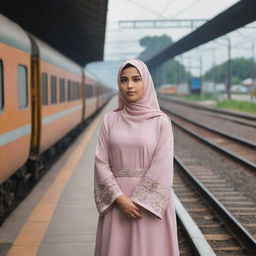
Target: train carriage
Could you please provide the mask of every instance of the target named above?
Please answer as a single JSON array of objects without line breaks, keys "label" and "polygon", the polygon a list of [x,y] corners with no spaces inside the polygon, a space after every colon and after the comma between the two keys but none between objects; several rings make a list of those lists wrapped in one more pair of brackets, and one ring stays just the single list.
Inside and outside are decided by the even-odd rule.
[{"label": "train carriage", "polygon": [[86,70],[84,68],[85,82],[85,96],[84,100],[85,106],[85,110],[84,119],[85,119],[91,116],[100,106],[98,99],[99,85],[98,81],[94,79],[96,79],[96,77]]},{"label": "train carriage", "polygon": [[106,103],[108,99],[111,94],[112,90],[102,84],[100,84],[99,89],[99,104],[100,106]]},{"label": "train carriage", "polygon": [[61,54],[33,36],[30,36],[33,48],[32,77],[34,77],[33,96],[34,100],[33,125],[32,152],[31,158],[34,158],[45,151],[82,121],[83,113],[82,89],[83,76],[81,67],[62,55]]},{"label": "train carriage", "polygon": [[[30,181],[31,176],[36,179],[40,177],[40,171],[48,159],[43,153],[49,149],[62,138],[94,113],[113,95],[113,90],[108,87],[107,91],[92,74],[43,42],[25,31],[19,26],[0,14],[0,218],[11,208],[19,191],[23,188],[24,182]],[[109,92],[104,97],[104,91]]]},{"label": "train carriage", "polygon": [[30,76],[31,72],[30,65],[30,59],[31,47],[29,39],[24,31],[20,27],[0,14],[0,98],[0,184],[10,176],[27,161],[30,152],[31,132],[31,95]]}]

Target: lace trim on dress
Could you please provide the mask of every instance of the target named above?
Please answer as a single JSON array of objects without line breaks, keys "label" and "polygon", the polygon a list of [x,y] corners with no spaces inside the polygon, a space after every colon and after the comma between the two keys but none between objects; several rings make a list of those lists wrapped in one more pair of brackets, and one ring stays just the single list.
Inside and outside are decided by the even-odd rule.
[{"label": "lace trim on dress", "polygon": [[96,205],[98,209],[102,209],[105,206],[107,206],[111,204],[113,200],[113,196],[119,193],[120,193],[120,189],[114,177],[112,176],[110,176],[96,185],[94,190],[95,198]]},{"label": "lace trim on dress", "polygon": [[124,168],[120,169],[116,169],[112,170],[114,174],[115,177],[143,177],[146,171],[146,170],[143,169],[145,168]]},{"label": "lace trim on dress", "polygon": [[163,215],[168,203],[170,188],[160,183],[155,179],[152,177],[148,176],[144,176],[140,181],[136,187],[136,188],[132,196],[132,198],[138,199],[142,204],[148,205],[155,211],[160,214]]}]

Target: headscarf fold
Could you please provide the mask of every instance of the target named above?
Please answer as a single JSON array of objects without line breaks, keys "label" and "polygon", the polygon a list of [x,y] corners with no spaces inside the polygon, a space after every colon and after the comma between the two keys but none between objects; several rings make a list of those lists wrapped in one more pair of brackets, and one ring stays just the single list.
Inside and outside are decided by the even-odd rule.
[{"label": "headscarf fold", "polygon": [[[161,111],[158,102],[152,78],[148,69],[145,63],[140,60],[136,59],[126,61],[121,64],[119,68],[117,80],[119,88],[118,99],[118,107],[113,111],[119,111],[123,109],[123,113],[126,119],[128,119],[140,121],[148,119],[153,117],[162,115],[166,116],[166,114]],[[120,91],[120,79],[121,73],[123,69],[127,64],[131,64],[137,68],[142,78],[144,85],[144,91],[143,96],[134,102],[128,102],[122,95]]]}]

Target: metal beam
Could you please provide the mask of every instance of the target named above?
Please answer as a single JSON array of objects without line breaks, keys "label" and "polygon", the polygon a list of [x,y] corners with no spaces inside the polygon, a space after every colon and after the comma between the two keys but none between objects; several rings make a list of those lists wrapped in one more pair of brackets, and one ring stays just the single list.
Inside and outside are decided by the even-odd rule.
[{"label": "metal beam", "polygon": [[164,49],[146,61],[147,65],[151,68],[153,68],[170,59],[185,52],[205,43],[215,39],[230,32],[239,28],[256,20],[256,0],[242,0],[237,3],[208,22],[203,25],[193,32],[181,39],[177,42]]},{"label": "metal beam", "polygon": [[195,28],[199,27],[203,24],[209,20],[206,19],[156,19],[152,20],[123,20],[118,22],[119,28],[124,29],[134,29],[157,28],[155,29],[164,28]]}]

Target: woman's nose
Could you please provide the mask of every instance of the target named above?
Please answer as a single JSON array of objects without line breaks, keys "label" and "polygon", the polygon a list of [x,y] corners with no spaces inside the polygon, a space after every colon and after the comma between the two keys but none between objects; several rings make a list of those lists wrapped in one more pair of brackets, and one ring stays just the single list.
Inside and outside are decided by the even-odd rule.
[{"label": "woman's nose", "polygon": [[133,83],[134,82],[130,81],[128,83],[128,88],[132,88],[133,87]]}]

